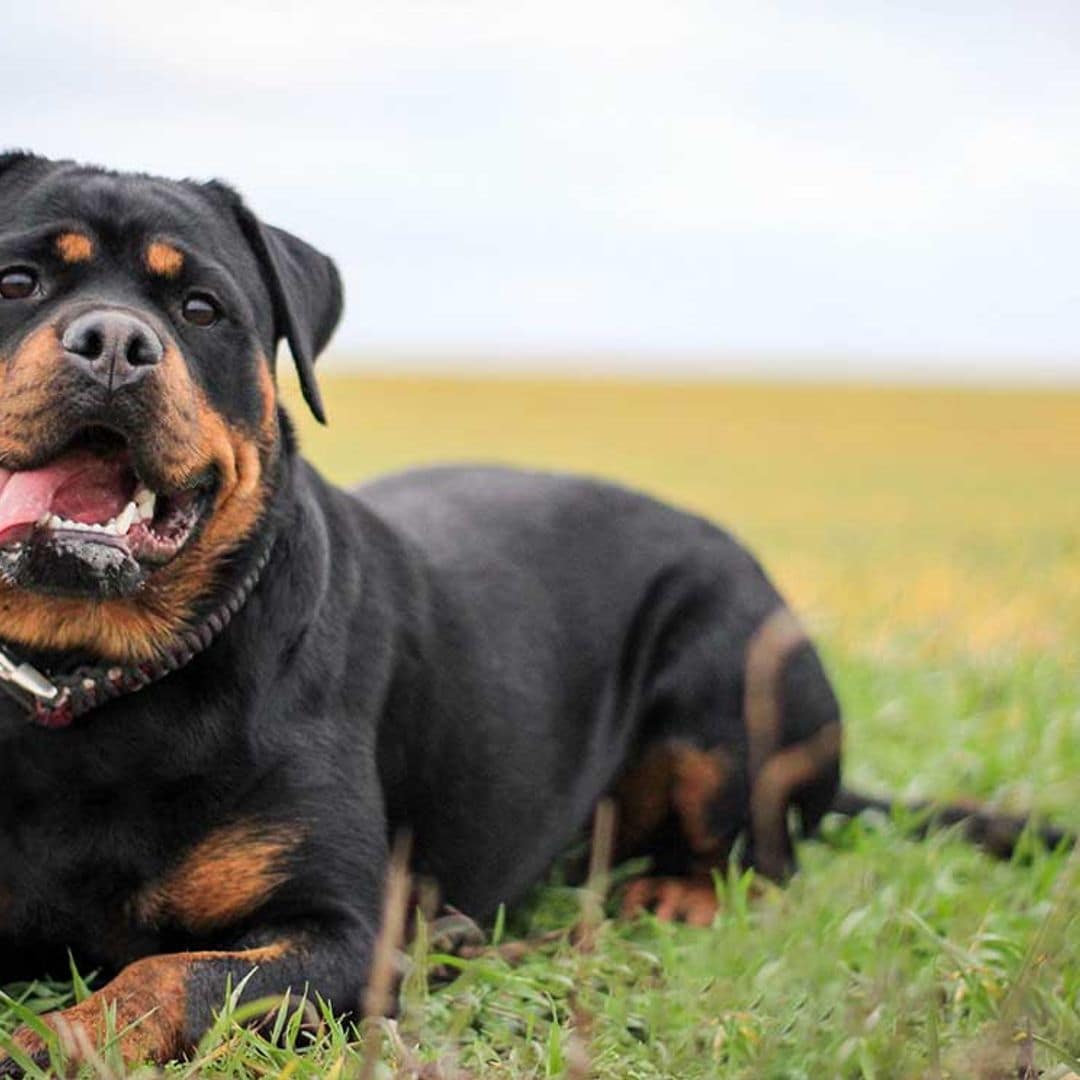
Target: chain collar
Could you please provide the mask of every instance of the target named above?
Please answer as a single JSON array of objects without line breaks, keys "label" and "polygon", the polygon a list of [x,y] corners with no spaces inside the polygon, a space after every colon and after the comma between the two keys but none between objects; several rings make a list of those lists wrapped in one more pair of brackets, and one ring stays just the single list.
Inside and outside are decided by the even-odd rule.
[{"label": "chain collar", "polygon": [[44,728],[64,728],[89,711],[116,698],[139,691],[184,667],[220,635],[248,600],[269,560],[272,545],[267,543],[246,576],[212,612],[195,627],[186,629],[156,658],[140,663],[124,666],[81,666],[71,671],[57,674],[42,671],[16,658],[7,646],[0,645],[0,690],[21,704],[27,711],[31,722]]}]

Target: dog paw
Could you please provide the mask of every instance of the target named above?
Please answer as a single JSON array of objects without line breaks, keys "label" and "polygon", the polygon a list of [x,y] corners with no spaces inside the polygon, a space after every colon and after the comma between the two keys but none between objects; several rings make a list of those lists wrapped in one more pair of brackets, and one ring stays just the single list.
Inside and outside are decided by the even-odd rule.
[{"label": "dog paw", "polygon": [[626,918],[631,918],[650,910],[658,920],[669,922],[681,922],[692,926],[709,927],[719,911],[715,887],[711,879],[693,877],[689,878],[672,878],[640,878],[630,883],[623,896],[620,913]]},{"label": "dog paw", "polygon": [[[49,1050],[38,1035],[24,1027],[17,1030],[11,1041],[30,1061],[44,1072],[49,1070],[51,1062]],[[0,1078],[23,1078],[26,1074],[24,1068],[12,1057],[8,1055],[0,1047]]]},{"label": "dog paw", "polygon": [[429,929],[429,939],[432,950],[457,955],[464,949],[482,947],[486,942],[486,936],[474,920],[451,908],[450,913],[442,916],[431,923]]}]

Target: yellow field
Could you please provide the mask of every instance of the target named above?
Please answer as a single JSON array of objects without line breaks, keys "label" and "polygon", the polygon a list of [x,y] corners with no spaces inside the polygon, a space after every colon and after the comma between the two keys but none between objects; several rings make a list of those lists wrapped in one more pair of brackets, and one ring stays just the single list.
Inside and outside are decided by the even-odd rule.
[{"label": "yellow field", "polygon": [[460,460],[508,462],[605,474],[696,509],[728,525],[761,554],[779,584],[813,625],[849,650],[886,653],[905,640],[925,658],[1049,651],[1063,655],[1080,639],[1080,393],[740,384],[358,376],[334,375],[323,380],[332,423],[325,431],[309,421],[289,388],[306,453],[334,480],[345,482],[421,462]]}]

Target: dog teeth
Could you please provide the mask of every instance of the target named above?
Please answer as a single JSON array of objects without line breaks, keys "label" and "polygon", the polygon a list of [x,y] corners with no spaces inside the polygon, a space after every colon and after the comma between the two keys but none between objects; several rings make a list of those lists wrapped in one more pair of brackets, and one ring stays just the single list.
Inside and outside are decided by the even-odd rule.
[{"label": "dog teeth", "polygon": [[[43,518],[38,523],[52,530],[69,531],[96,532],[121,537],[126,535],[136,520],[145,520],[153,517],[153,504],[154,498],[152,494],[148,505],[145,501],[142,509],[134,500],[129,502],[121,513],[105,523],[83,523],[63,518],[52,513]],[[150,508],[150,514],[144,512],[147,504]]]},{"label": "dog teeth", "polygon": [[105,527],[75,521],[59,517],[53,513],[47,519],[45,523],[47,527],[53,530],[78,531],[100,531]]},{"label": "dog teeth", "polygon": [[127,534],[138,513],[135,502],[129,502],[122,513],[115,520],[116,534],[122,536]]},{"label": "dog teeth", "polygon": [[141,484],[133,499],[137,512],[138,518],[143,521],[149,521],[153,519],[156,509],[156,493]]}]

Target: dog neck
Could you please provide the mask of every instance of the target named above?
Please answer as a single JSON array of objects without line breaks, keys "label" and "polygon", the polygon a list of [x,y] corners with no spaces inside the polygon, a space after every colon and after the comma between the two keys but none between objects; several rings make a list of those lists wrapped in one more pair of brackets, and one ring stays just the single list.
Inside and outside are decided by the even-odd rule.
[{"label": "dog neck", "polygon": [[244,606],[258,584],[273,547],[272,535],[258,549],[245,574],[208,612],[183,631],[152,660],[128,665],[87,663],[65,669],[63,663],[42,665],[42,670],[21,658],[16,649],[0,641],[0,690],[25,708],[30,723],[40,727],[56,729],[68,727],[81,716],[108,702],[143,689],[180,670],[213,644]]}]

